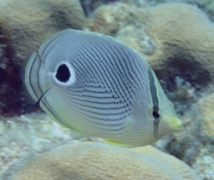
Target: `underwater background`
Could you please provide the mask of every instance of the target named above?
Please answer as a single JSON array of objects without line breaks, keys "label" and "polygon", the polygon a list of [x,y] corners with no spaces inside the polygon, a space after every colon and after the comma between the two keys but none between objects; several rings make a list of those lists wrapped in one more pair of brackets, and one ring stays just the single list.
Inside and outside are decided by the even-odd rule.
[{"label": "underwater background", "polygon": [[[214,180],[214,172],[214,83],[214,0],[208,0],[29,0],[0,0],[0,179],[4,180],[45,179],[55,180],[60,179],[159,179],[191,179]],[[149,146],[133,148],[120,147],[104,144],[104,140],[100,138],[82,137],[61,126],[52,120],[37,107],[33,106],[25,90],[23,80],[23,66],[33,52],[37,52],[43,42],[57,32],[69,28],[87,31],[97,32],[115,37],[122,41],[136,50],[149,62],[156,74],[165,92],[174,105],[177,113],[183,122],[183,127],[182,131],[169,134]]]}]

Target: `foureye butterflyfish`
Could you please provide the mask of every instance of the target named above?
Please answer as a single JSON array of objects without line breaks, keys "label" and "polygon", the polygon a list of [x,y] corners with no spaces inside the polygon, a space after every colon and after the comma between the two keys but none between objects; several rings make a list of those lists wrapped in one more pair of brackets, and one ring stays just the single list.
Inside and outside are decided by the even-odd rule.
[{"label": "foureye butterflyfish", "polygon": [[28,91],[34,100],[38,102],[41,107],[47,114],[60,123],[74,131],[88,136],[99,137],[115,142],[134,146],[145,145],[149,144],[157,140],[164,135],[179,129],[182,123],[175,113],[174,107],[165,94],[148,62],[134,50],[123,43],[116,39],[102,34],[73,30],[65,30],[56,34],[51,38],[44,42],[40,48],[38,53],[33,53],[26,66],[25,73],[25,83]]}]

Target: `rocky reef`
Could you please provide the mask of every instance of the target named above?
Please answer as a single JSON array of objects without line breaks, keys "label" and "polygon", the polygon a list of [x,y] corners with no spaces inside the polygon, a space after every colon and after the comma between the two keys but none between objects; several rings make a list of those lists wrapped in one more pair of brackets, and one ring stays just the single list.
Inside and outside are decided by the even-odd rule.
[{"label": "rocky reef", "polygon": [[[0,179],[14,179],[19,180],[30,179],[63,179],[67,176],[83,179],[107,179],[138,179],[142,177],[148,179],[159,179],[160,174],[163,179],[193,179],[214,180],[214,157],[213,153],[214,147],[214,115],[212,106],[214,97],[213,93],[214,81],[214,44],[213,1],[174,0],[154,1],[140,0],[136,1],[130,0],[113,1],[107,0],[93,1],[65,0],[61,1],[55,0],[28,0],[0,0],[0,116]],[[30,115],[19,115],[25,113],[30,103],[27,99],[24,91],[21,71],[23,62],[27,60],[33,51],[37,52],[42,42],[56,32],[65,28],[70,28],[88,31],[95,31],[115,37],[132,47],[137,51],[151,64],[165,91],[174,104],[183,122],[184,126],[181,132],[174,133],[166,136],[151,146],[131,149],[102,144],[102,139],[83,138],[76,135],[56,124],[39,111]],[[89,140],[93,142],[80,142]]]}]

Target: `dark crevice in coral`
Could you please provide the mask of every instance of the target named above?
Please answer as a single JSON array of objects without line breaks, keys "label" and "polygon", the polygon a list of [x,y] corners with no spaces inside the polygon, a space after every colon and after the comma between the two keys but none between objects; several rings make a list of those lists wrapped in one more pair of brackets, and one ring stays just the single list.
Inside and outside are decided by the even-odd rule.
[{"label": "dark crevice in coral", "polygon": [[7,117],[8,117],[19,114],[21,106],[22,106],[20,99],[20,93],[21,83],[22,85],[20,78],[19,79],[18,67],[13,65],[9,60],[7,66],[10,66],[10,68],[7,68],[7,71],[3,71],[4,73],[3,72],[4,77],[3,77],[1,82],[0,83],[1,88],[0,91],[0,100],[1,98],[0,105],[0,115]]},{"label": "dark crevice in coral", "polygon": [[190,84],[199,90],[199,86],[207,86],[211,81],[212,83],[212,78],[210,77],[210,73],[206,70],[198,63],[194,61],[194,65],[192,60],[181,58],[177,57],[179,58],[168,59],[165,65],[167,68],[165,72],[166,73],[156,71],[158,77],[166,82],[166,84],[165,82],[166,87],[164,87],[170,91],[174,91],[176,86],[175,85],[175,78],[178,77],[179,77],[185,81],[189,82]]},{"label": "dark crevice in coral", "polygon": [[6,76],[6,73],[4,69],[0,68],[0,84],[3,82]]},{"label": "dark crevice in coral", "polygon": [[[0,116],[7,117],[11,117],[15,115],[19,115],[23,105],[22,100],[21,91],[22,83],[20,79],[20,65],[14,63],[15,61],[11,60],[14,58],[15,54],[13,48],[9,45],[11,44],[8,39],[9,39],[9,34],[5,33],[4,32],[4,36],[0,38],[0,44],[2,44],[6,46],[2,46],[3,55],[1,56],[0,63],[1,64],[0,69]],[[0,29],[0,34],[2,31],[2,29]]]},{"label": "dark crevice in coral", "polygon": [[182,49],[176,49],[175,46],[169,45],[164,51],[165,53],[169,52],[169,54],[173,52],[169,58],[163,62],[165,63],[161,65],[160,68],[154,67],[157,76],[162,86],[170,100],[174,103],[177,113],[181,115],[190,109],[193,104],[197,102],[200,97],[210,88],[210,85],[213,81],[210,73],[204,68],[207,67],[194,60],[194,57],[192,57],[188,50]]}]

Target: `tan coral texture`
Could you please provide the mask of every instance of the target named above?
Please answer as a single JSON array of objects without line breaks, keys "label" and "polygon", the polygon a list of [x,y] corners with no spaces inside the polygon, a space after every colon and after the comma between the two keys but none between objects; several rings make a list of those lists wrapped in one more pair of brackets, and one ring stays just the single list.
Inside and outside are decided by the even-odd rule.
[{"label": "tan coral texture", "polygon": [[208,18],[199,8],[183,3],[163,3],[163,4],[148,8],[140,8],[133,5],[121,3],[117,3],[117,4],[102,6],[95,11],[92,21],[93,26],[88,26],[91,30],[113,35],[117,37],[136,49],[148,60],[156,72],[159,78],[172,77],[181,75],[192,80],[193,81],[203,85],[214,81],[214,63],[213,59],[214,55],[214,41],[213,43],[214,35],[214,24]]},{"label": "tan coral texture", "polygon": [[198,106],[202,116],[203,120],[201,123],[202,123],[202,129],[205,135],[209,137],[214,138],[214,112],[213,107],[214,97],[214,93],[212,93],[206,97],[202,99],[198,102]]},{"label": "tan coral texture", "polygon": [[140,179],[153,180],[195,180],[199,179],[192,169],[172,156],[165,154],[150,146],[135,148],[134,151],[123,147],[117,147],[99,143],[92,143],[88,142],[84,143],[78,142],[77,143],[69,144],[58,148],[44,154],[36,158],[28,164],[26,166],[14,179],[15,180],[56,180],[68,179],[71,180],[96,180],[100,179],[104,180],[111,179],[119,180],[124,179],[136,180]]},{"label": "tan coral texture", "polygon": [[[213,50],[214,46],[213,38],[214,40],[214,25],[201,10],[193,6],[185,4],[173,3],[161,5],[149,9],[144,12],[148,15],[142,17],[143,22],[148,25],[149,29],[150,35],[156,42],[156,46],[157,48],[155,54],[148,59],[149,61],[156,70],[158,69],[162,70],[171,67],[172,72],[180,71],[184,74],[189,73],[188,75],[200,73],[198,71],[202,70],[203,72],[198,80],[200,84],[204,82],[204,78],[208,83],[214,75],[214,63],[213,58],[214,54]],[[165,67],[160,67],[163,65]],[[159,72],[163,74],[165,73]]]},{"label": "tan coral texture", "polygon": [[82,29],[84,25],[84,14],[79,2],[79,0],[66,0],[62,1],[58,0],[45,0],[47,1],[39,0],[10,0],[1,2],[0,9],[0,28],[5,38],[8,39],[8,45],[13,53],[10,53],[16,61],[16,64],[20,64],[20,62],[28,58],[33,51],[37,51],[38,47],[42,44],[45,39],[49,38],[52,34],[57,32],[60,30],[68,28]]}]

